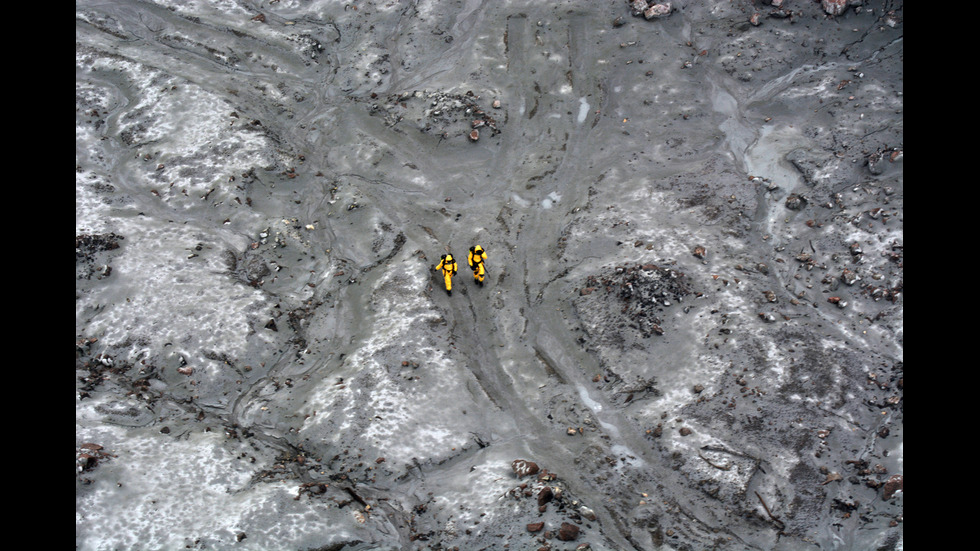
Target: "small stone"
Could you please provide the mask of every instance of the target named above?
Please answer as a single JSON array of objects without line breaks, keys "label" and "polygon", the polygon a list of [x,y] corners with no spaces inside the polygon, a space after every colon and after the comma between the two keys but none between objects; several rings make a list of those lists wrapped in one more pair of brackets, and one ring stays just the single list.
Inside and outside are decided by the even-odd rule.
[{"label": "small stone", "polygon": [[821,0],[821,4],[826,14],[837,16],[842,14],[848,6],[849,2],[848,0]]},{"label": "small stone", "polygon": [[527,528],[528,532],[534,533],[542,530],[544,526],[544,522],[536,522],[527,524]]},{"label": "small stone", "polygon": [[680,436],[687,436],[691,434],[692,432],[690,428],[686,427],[682,427],[679,431]]},{"label": "small stone", "polygon": [[512,462],[512,468],[519,478],[520,477],[537,474],[536,473],[540,470],[537,464],[533,462],[520,459]]},{"label": "small stone", "polygon": [[479,131],[475,129],[471,131],[469,135],[469,139],[472,141],[477,141],[479,138]]},{"label": "small stone", "polygon": [[672,6],[670,2],[666,2],[664,3],[654,4],[647,8],[643,13],[644,17],[648,20],[669,16],[672,10]]},{"label": "small stone", "polygon": [[539,493],[537,498],[539,507],[548,503],[554,498],[554,494],[550,486],[544,486]]},{"label": "small stone", "polygon": [[806,201],[802,196],[795,194],[791,194],[786,200],[785,205],[787,209],[794,210],[799,210],[805,205]]},{"label": "small stone", "polygon": [[558,531],[557,538],[562,541],[572,541],[577,538],[579,533],[579,529],[576,525],[565,522],[564,521]]},{"label": "small stone", "polygon": [[822,485],[825,485],[833,481],[838,481],[844,479],[842,475],[836,472],[828,473],[826,478]]},{"label": "small stone", "polygon": [[904,483],[904,479],[903,475],[897,474],[891,476],[885,483],[883,489],[883,497],[885,500],[889,500],[897,494],[903,492]]},{"label": "small stone", "polygon": [[857,281],[861,278],[853,271],[847,268],[846,267],[843,271],[841,278],[842,281],[849,286],[851,286]]},{"label": "small stone", "polygon": [[76,460],[78,465],[78,470],[83,471],[88,470],[94,468],[98,464],[98,460],[95,456],[88,454],[79,454]]}]

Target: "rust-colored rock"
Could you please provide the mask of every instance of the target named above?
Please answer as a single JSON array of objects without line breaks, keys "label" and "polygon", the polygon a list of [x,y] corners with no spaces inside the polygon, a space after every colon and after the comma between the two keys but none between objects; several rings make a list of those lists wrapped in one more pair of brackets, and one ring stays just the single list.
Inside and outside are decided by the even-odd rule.
[{"label": "rust-colored rock", "polygon": [[89,470],[93,468],[97,465],[97,459],[95,456],[88,454],[80,454],[77,458],[77,463],[80,470]]},{"label": "rust-colored rock", "polygon": [[527,524],[527,528],[528,532],[534,533],[542,530],[544,526],[544,522],[536,522]]},{"label": "rust-colored rock", "polygon": [[538,505],[541,506],[546,504],[552,500],[554,496],[553,492],[550,486],[546,486],[542,488],[538,494]]},{"label": "rust-colored rock", "polygon": [[564,521],[558,531],[557,538],[562,541],[572,541],[577,538],[579,533],[579,529],[576,525],[565,522]]},{"label": "rust-colored rock", "polygon": [[885,483],[883,487],[883,497],[885,500],[889,500],[899,492],[903,492],[904,480],[903,475],[897,474],[891,476]]},{"label": "rust-colored rock", "polygon": [[539,469],[538,465],[532,461],[528,461],[521,459],[512,461],[512,468],[518,477],[522,477],[538,473]]}]

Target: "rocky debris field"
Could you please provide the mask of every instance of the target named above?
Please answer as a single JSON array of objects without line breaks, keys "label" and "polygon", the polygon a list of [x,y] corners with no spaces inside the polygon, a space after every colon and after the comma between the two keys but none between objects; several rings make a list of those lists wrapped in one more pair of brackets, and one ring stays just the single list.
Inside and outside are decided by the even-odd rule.
[{"label": "rocky debris field", "polygon": [[466,138],[473,142],[479,140],[481,135],[494,135],[500,132],[497,126],[496,113],[491,110],[501,108],[500,100],[493,100],[489,105],[481,106],[482,99],[471,91],[461,94],[442,92],[431,92],[415,91],[379,98],[376,93],[371,95],[368,108],[372,115],[383,117],[386,126],[404,132],[403,127],[415,131],[435,136],[442,140]]},{"label": "rocky debris field", "polygon": [[[654,1],[448,2],[287,2],[226,6],[157,2],[76,4],[76,548],[297,549],[767,550],[904,548],[903,4],[892,0],[746,1],[717,4]],[[476,242],[489,252],[487,285],[477,287],[463,265],[448,297],[431,267],[447,251],[461,260]]]}]

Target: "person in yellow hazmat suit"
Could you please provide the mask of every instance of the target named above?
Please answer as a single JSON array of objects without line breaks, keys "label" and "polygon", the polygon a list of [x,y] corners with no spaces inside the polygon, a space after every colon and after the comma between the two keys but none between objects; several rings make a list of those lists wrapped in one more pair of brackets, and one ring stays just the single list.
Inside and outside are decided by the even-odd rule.
[{"label": "person in yellow hazmat suit", "polygon": [[458,271],[456,262],[451,254],[445,254],[441,256],[440,262],[435,269],[437,271],[442,271],[445,281],[445,287],[448,295],[452,296],[452,278]]},{"label": "person in yellow hazmat suit", "polygon": [[467,260],[469,266],[473,271],[475,282],[482,287],[483,285],[486,272],[484,262],[488,258],[485,251],[479,244],[469,248]]}]

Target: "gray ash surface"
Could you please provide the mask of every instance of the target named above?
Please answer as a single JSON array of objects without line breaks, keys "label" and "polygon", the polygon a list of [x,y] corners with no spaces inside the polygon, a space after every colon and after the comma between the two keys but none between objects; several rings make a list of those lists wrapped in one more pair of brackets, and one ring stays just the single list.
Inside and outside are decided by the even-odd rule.
[{"label": "gray ash surface", "polygon": [[[278,2],[226,4],[122,1],[76,2],[76,549],[447,550],[451,549],[752,550],[904,549],[904,132],[903,3],[894,1],[636,2]],[[485,286],[462,267],[448,296],[432,266],[448,251],[461,260],[475,243],[489,251]]]}]

